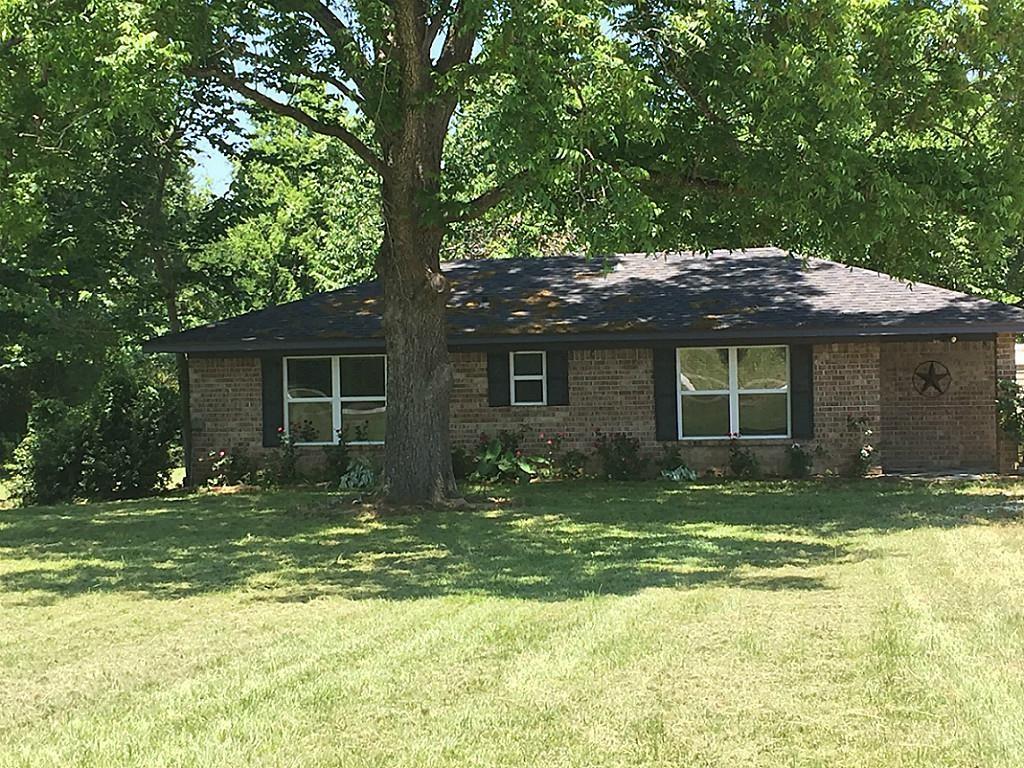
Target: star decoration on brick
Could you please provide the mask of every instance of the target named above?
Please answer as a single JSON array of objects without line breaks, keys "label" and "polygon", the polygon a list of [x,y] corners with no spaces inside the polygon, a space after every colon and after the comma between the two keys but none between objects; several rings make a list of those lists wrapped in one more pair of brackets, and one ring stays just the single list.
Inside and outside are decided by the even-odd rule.
[{"label": "star decoration on brick", "polygon": [[944,394],[948,390],[952,377],[945,365],[937,361],[925,361],[916,368],[913,377],[914,388],[921,396],[934,397]]}]

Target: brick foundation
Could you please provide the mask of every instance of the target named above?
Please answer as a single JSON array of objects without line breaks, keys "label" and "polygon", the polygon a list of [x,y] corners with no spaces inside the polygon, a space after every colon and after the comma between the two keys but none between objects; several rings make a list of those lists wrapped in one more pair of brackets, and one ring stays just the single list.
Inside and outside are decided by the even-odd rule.
[{"label": "brick foundation", "polygon": [[[1014,377],[1013,336],[1007,335],[984,341],[902,342],[877,341],[821,344],[814,347],[814,440],[801,441],[815,453],[817,471],[847,472],[862,443],[861,429],[850,427],[851,420],[862,420],[886,470],[961,469],[1012,471],[1017,448],[997,432],[995,400],[997,379]],[[452,443],[472,450],[480,434],[524,428],[527,451],[541,450],[540,432],[568,432],[565,447],[591,453],[595,431],[627,433],[639,439],[643,451],[656,458],[666,444],[655,439],[652,350],[645,348],[573,350],[569,359],[570,406],[489,406],[487,400],[487,364],[484,352],[457,352],[452,355],[455,377],[451,413]],[[195,457],[199,459],[216,450],[242,451],[261,461],[268,453],[262,446],[260,365],[257,358],[190,358]],[[941,360],[954,376],[948,392],[937,398],[924,398],[913,389],[912,374],[919,361]],[[728,441],[679,442],[684,461],[699,471],[728,466]],[[787,439],[744,441],[757,454],[766,473],[785,473]],[[323,451],[317,447],[300,448],[304,466],[310,468],[322,461]],[[197,476],[203,477],[203,465],[196,465]]]}]

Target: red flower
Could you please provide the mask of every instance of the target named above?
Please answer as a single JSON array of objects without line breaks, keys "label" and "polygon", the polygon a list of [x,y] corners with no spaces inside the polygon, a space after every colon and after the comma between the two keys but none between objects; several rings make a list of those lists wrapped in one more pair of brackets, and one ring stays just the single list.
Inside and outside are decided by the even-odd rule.
[{"label": "red flower", "polygon": [[281,435],[284,431],[284,427],[283,426],[279,426],[277,429],[277,433]]},{"label": "red flower", "polygon": [[554,441],[552,439],[548,439],[547,441],[547,445],[553,445]]},{"label": "red flower", "polygon": [[226,455],[226,452],[222,450],[221,450],[218,455],[222,458]]}]

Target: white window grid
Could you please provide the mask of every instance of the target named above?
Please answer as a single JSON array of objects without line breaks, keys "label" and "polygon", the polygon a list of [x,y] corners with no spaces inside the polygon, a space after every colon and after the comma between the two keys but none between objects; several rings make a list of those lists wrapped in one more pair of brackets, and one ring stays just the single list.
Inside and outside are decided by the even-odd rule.
[{"label": "white window grid", "polygon": [[[726,349],[728,353],[728,372],[729,388],[712,390],[684,390],[681,384],[682,375],[679,352],[682,348],[677,348],[675,352],[677,407],[677,439],[681,441],[723,440],[737,439],[741,440],[788,439],[792,435],[792,419],[789,347],[785,345],[741,345],[725,347],[711,347],[710,349]],[[752,394],[782,394],[786,395],[787,411],[786,420],[787,428],[785,434],[767,435],[742,435],[739,417],[739,395]],[[754,388],[740,389],[738,379],[738,349],[785,349],[786,384],[785,388]],[[682,397],[724,395],[729,397],[729,422],[729,435],[683,436]]]},{"label": "white window grid", "polygon": [[[340,434],[343,424],[343,411],[345,402],[381,402],[386,408],[387,396],[387,356],[382,354],[328,355],[299,356],[283,357],[282,371],[284,399],[284,426],[286,434],[290,433],[290,421],[289,406],[293,403],[330,403],[332,407],[332,432],[330,440],[296,442],[296,445],[310,446],[323,445],[337,445],[340,440]],[[341,360],[352,358],[382,358],[384,363],[384,396],[341,396]],[[331,360],[332,394],[327,397],[293,397],[289,394],[288,381],[288,364],[289,360]],[[383,445],[383,440],[348,440],[346,445]]]},{"label": "white window grid", "polygon": [[[548,397],[546,352],[542,350],[520,350],[509,353],[510,395],[510,404],[516,406],[543,406],[547,404]],[[541,381],[542,387],[542,401],[519,401],[516,397],[516,382],[524,382],[527,381]],[[527,374],[517,375],[515,365],[516,355],[537,355],[541,356],[542,365],[540,374]]]}]

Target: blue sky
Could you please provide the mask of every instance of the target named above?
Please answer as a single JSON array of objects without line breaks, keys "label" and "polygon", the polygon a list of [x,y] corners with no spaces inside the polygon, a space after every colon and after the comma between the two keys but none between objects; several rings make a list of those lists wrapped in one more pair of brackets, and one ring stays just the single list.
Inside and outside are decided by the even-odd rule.
[{"label": "blue sky", "polygon": [[228,189],[231,182],[233,169],[230,161],[204,139],[199,142],[198,150],[192,154],[194,163],[192,173],[194,180],[198,187],[210,189],[215,196],[222,196]]}]

